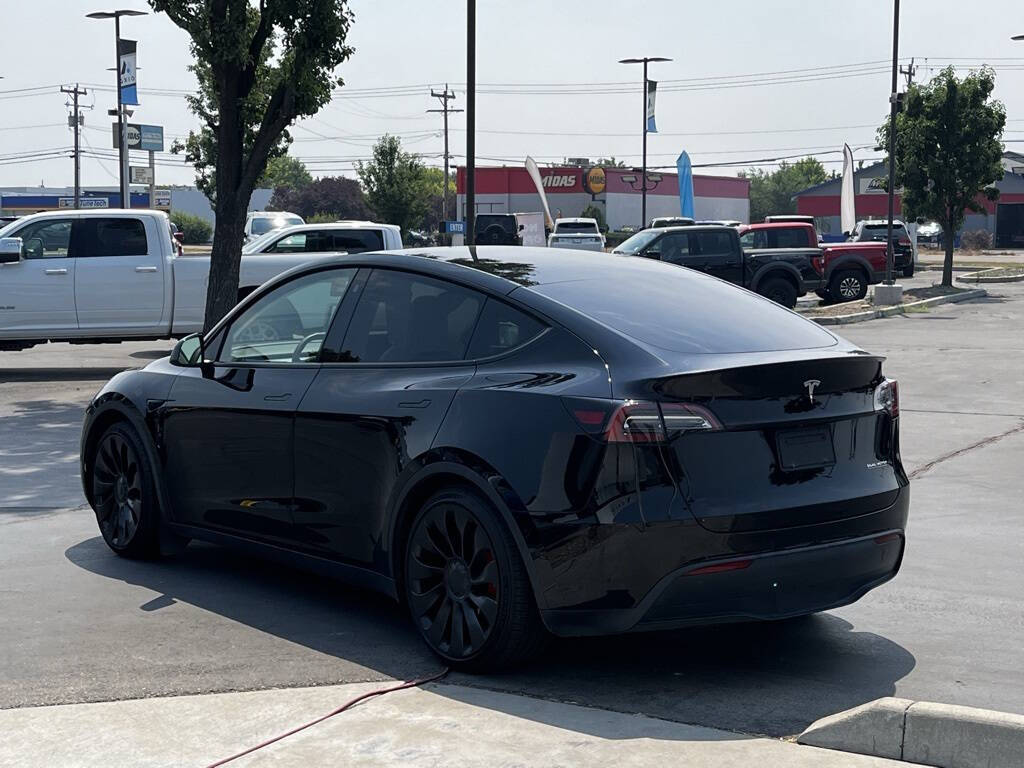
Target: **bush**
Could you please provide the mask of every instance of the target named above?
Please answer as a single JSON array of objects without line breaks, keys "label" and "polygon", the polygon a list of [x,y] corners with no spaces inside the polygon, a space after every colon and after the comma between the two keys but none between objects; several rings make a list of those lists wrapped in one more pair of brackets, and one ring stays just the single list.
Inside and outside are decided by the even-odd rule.
[{"label": "bush", "polygon": [[306,224],[315,224],[334,223],[344,218],[334,213],[317,213],[313,215],[305,218]]},{"label": "bush", "polygon": [[205,218],[182,211],[171,212],[170,219],[184,235],[184,243],[191,245],[201,245],[210,242],[213,231],[212,225]]},{"label": "bush", "polygon": [[580,215],[583,218],[594,218],[597,222],[599,230],[603,232],[607,230],[606,218],[604,212],[598,205],[591,204],[584,208]]},{"label": "bush", "polygon": [[962,233],[960,240],[962,249],[970,251],[978,251],[992,248],[992,235],[989,231],[980,229]]}]

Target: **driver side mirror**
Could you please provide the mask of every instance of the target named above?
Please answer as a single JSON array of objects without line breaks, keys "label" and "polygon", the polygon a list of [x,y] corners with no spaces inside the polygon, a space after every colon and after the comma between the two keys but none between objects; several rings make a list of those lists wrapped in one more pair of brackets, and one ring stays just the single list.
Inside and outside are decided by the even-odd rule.
[{"label": "driver side mirror", "polygon": [[172,351],[169,360],[171,364],[182,367],[195,367],[201,365],[204,361],[203,337],[198,333],[194,333],[179,340]]},{"label": "driver side mirror", "polygon": [[0,263],[16,263],[20,261],[23,248],[23,242],[21,238],[0,238]]},{"label": "driver side mirror", "polygon": [[184,244],[184,231],[177,231],[173,233],[173,238],[180,244]]}]

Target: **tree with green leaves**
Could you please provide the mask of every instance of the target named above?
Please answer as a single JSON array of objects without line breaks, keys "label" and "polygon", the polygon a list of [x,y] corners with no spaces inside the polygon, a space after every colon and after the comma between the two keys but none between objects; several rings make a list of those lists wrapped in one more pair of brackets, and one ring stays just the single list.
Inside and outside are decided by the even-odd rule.
[{"label": "tree with green leaves", "polygon": [[290,211],[299,215],[308,221],[313,217],[329,215],[330,220],[348,219],[365,220],[373,218],[374,214],[367,205],[363,191],[356,179],[340,177],[324,177],[300,187],[279,186],[275,190],[268,207],[272,210]]},{"label": "tree with green leaves", "polygon": [[372,160],[366,163],[358,162],[356,168],[370,206],[384,222],[399,225],[404,233],[422,226],[430,204],[430,176],[418,156],[404,151],[397,137],[386,134],[374,145]]},{"label": "tree with green leaves", "polygon": [[304,163],[299,159],[287,154],[269,158],[264,172],[257,184],[258,187],[269,188],[273,190],[284,189],[300,189],[313,183],[313,178]]},{"label": "tree with green leaves", "polygon": [[773,171],[754,169],[742,175],[750,179],[750,222],[762,221],[766,215],[796,213],[795,195],[802,190],[828,180],[828,175],[820,161],[813,157],[806,157],[794,163],[782,162],[778,168]]},{"label": "tree with green leaves", "polygon": [[216,218],[204,326],[209,329],[236,304],[244,222],[252,191],[264,173],[269,159],[283,155],[290,140],[287,129],[296,118],[314,114],[331,99],[333,89],[343,83],[334,72],[354,51],[345,43],[353,18],[346,0],[149,0],[155,11],[164,13],[191,37],[192,71],[199,81],[198,93],[187,101],[200,120],[201,130],[190,134],[184,146],[186,157],[197,169],[197,184],[213,202]]},{"label": "tree with green leaves", "polygon": [[[943,70],[927,84],[910,86],[903,99],[903,110],[897,115],[894,172],[895,186],[902,189],[901,206],[903,219],[928,218],[937,221],[943,228],[945,251],[942,284],[952,286],[954,236],[963,224],[966,210],[984,211],[979,197],[984,194],[990,201],[998,198],[998,190],[990,185],[1003,178],[1001,135],[1006,121],[1004,105],[993,99],[994,71],[987,67],[958,79],[953,67]],[[877,130],[879,143],[888,147],[889,125],[888,121]]]}]

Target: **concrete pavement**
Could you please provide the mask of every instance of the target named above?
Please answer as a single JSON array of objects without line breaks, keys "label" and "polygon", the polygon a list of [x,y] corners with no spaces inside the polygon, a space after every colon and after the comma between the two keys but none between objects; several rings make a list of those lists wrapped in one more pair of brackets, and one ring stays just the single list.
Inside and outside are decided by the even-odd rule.
[{"label": "concrete pavement", "polygon": [[[651,718],[447,684],[433,684],[424,688],[399,691],[366,701],[349,710],[229,763],[237,767],[378,766],[543,767],[593,765],[640,766],[666,765],[705,768],[754,765],[769,768],[907,768],[907,763],[805,746]],[[347,685],[137,700],[0,711],[0,766],[70,766],[85,768],[130,765],[139,768],[174,765],[207,766],[329,713],[345,702],[382,686],[375,684]]]}]

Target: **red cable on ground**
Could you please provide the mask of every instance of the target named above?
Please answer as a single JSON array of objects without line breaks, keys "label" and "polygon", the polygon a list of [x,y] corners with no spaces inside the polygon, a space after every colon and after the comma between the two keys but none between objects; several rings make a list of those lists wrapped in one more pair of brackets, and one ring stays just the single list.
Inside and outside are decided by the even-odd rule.
[{"label": "red cable on ground", "polygon": [[397,691],[415,687],[438,680],[447,675],[449,670],[446,668],[439,673],[432,676],[404,682],[398,685],[369,692],[352,699],[336,709],[318,718],[240,752],[211,764],[206,768],[216,768],[281,740],[330,718],[347,710],[364,700]]}]

